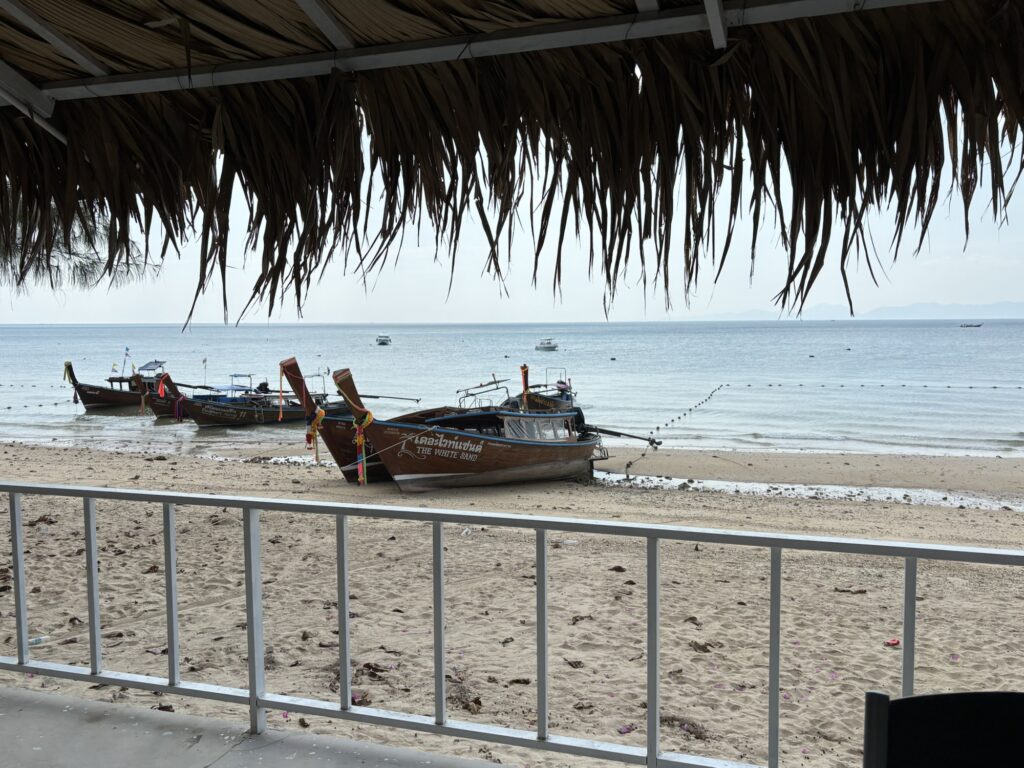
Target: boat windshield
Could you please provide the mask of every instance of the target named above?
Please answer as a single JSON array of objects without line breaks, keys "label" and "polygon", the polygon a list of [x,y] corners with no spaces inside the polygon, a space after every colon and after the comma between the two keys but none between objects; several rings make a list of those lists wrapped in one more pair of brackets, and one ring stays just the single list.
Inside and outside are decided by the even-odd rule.
[{"label": "boat windshield", "polygon": [[509,437],[542,441],[570,441],[575,439],[572,421],[564,416],[547,417],[525,416],[504,416],[505,435]]}]

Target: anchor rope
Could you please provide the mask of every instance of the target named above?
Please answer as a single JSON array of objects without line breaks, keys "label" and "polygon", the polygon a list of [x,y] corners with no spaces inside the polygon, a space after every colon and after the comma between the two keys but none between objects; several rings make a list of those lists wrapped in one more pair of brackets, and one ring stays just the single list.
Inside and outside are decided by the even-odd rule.
[{"label": "anchor rope", "polygon": [[[706,396],[687,409],[677,417],[674,417],[663,424],[666,428],[677,421],[687,417],[687,416],[708,403],[714,396],[717,392],[730,385],[726,384],[720,384],[709,392]],[[641,452],[637,457],[627,462],[625,466],[625,474],[628,479],[629,471],[634,464],[646,457],[648,452],[652,449],[657,450],[657,446],[649,444]],[[661,425],[657,425],[654,429],[649,431],[649,435],[653,439],[656,432],[660,432]]]}]

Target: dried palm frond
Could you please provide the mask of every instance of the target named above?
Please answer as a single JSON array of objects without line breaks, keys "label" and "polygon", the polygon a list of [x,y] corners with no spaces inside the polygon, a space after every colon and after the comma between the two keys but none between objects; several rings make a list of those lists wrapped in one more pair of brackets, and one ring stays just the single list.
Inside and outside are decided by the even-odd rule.
[{"label": "dried palm frond", "polygon": [[[217,275],[225,282],[228,251],[228,212],[237,185],[249,211],[245,244],[261,259],[251,301],[269,300],[270,310],[288,289],[299,303],[336,253],[364,274],[397,255],[405,232],[428,224],[452,264],[466,223],[479,220],[489,243],[486,266],[498,276],[527,216],[536,274],[545,244],[554,244],[556,285],[575,238],[586,232],[585,254],[612,298],[630,260],[649,278],[688,297],[707,262],[719,271],[733,246],[735,221],[746,212],[754,222],[750,256],[765,220],[779,231],[788,273],[777,297],[783,308],[802,308],[834,244],[843,278],[852,259],[874,266],[864,223],[870,211],[887,210],[895,222],[894,257],[909,230],[921,245],[941,194],[943,172],[952,172],[953,192],[968,210],[983,178],[992,214],[999,222],[1024,164],[1018,152],[1024,118],[1024,0],[948,0],[938,3],[734,28],[726,52],[713,50],[705,33],[281,82],[60,103],[53,119],[71,136],[67,149],[8,110],[0,110],[0,168],[10,184],[0,187],[0,253],[16,245],[12,215],[38,232],[20,251],[28,264],[51,262],[81,210],[104,210],[109,272],[130,261],[132,227],[163,232],[162,251],[194,236],[201,244],[197,297]],[[355,29],[356,39],[373,39],[371,31]]]},{"label": "dried palm frond", "polygon": [[[159,265],[146,259],[142,251],[130,242],[127,254],[118,252],[114,255],[102,253],[104,236],[109,229],[109,218],[100,212],[81,207],[66,233],[57,233],[37,226],[35,221],[23,215],[19,198],[9,192],[6,197],[4,247],[0,248],[0,284],[18,292],[27,292],[33,285],[53,290],[69,287],[90,289],[107,280],[115,287],[142,280],[159,272]],[[35,241],[45,231],[52,242],[40,243]]]}]

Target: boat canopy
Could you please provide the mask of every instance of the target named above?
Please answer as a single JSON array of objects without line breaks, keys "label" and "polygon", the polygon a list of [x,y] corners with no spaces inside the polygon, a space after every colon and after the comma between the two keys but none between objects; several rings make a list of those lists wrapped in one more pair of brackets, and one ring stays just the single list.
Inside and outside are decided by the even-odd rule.
[{"label": "boat canopy", "polygon": [[539,416],[531,414],[504,415],[505,437],[555,442],[576,440],[571,420],[566,418],[564,414],[556,416]]},{"label": "boat canopy", "polygon": [[138,372],[143,373],[154,372],[163,368],[166,362],[167,361],[152,360],[138,368]]}]

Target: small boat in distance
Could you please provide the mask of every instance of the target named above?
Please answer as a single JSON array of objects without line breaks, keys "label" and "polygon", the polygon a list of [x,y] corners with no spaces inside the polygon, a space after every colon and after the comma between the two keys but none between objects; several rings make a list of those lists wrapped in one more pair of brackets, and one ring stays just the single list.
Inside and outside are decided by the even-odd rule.
[{"label": "small boat in distance", "polygon": [[558,351],[558,344],[551,338],[543,338],[536,344],[535,349],[537,351]]},{"label": "small boat in distance", "polygon": [[392,343],[390,336],[381,334],[376,337],[376,345],[381,346],[390,346]]},{"label": "small boat in distance", "polygon": [[154,360],[147,363],[131,376],[111,376],[106,379],[108,386],[93,385],[79,382],[70,361],[65,362],[64,378],[71,384],[75,391],[74,402],[81,402],[87,411],[123,408],[138,407],[143,393],[154,387],[159,374],[162,374],[165,361]]},{"label": "small boat in distance", "polygon": [[983,326],[983,323],[978,323],[974,324],[968,323],[963,323],[959,326],[962,328],[979,328]]}]

